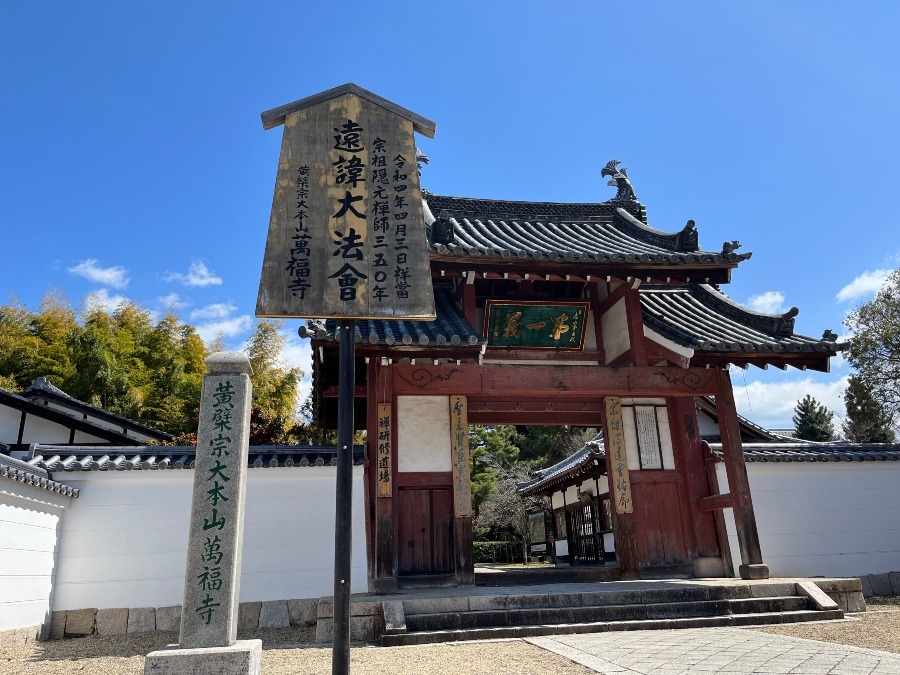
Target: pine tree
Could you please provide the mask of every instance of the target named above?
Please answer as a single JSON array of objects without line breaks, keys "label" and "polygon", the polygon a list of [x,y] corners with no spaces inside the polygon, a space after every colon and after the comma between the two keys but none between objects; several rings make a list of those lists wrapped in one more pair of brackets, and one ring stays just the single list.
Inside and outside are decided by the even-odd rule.
[{"label": "pine tree", "polygon": [[810,395],[806,395],[795,407],[795,413],[792,419],[795,425],[795,438],[813,441],[829,441],[834,440],[833,413],[827,408]]},{"label": "pine tree", "polygon": [[849,378],[849,382],[844,397],[847,412],[847,416],[843,424],[843,432],[848,440],[861,443],[892,443],[895,439],[895,433],[891,429],[891,418],[873,397],[869,389],[858,376],[854,375]]}]

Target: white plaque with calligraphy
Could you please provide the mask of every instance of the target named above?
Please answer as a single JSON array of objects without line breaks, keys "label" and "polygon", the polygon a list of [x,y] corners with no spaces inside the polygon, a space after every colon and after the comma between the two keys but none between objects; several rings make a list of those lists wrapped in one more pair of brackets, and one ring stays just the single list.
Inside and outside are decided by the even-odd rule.
[{"label": "white plaque with calligraphy", "polygon": [[642,469],[663,469],[656,409],[652,406],[634,406],[636,433],[638,442],[640,458],[640,465]]}]

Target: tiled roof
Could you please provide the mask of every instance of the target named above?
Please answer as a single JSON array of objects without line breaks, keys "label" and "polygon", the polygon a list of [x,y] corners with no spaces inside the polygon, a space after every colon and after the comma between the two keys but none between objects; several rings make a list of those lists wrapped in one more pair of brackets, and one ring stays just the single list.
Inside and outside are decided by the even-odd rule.
[{"label": "tiled roof", "polygon": [[[356,325],[357,334],[356,341],[376,345],[454,346],[459,345],[480,346],[484,341],[483,337],[466,319],[451,290],[435,286],[435,299],[437,320],[433,321],[357,320]],[[323,320],[311,320],[298,331],[301,338],[310,338],[333,341],[337,339],[335,319]]]},{"label": "tiled roof", "polygon": [[[142,446],[138,447],[88,446],[73,447],[36,444],[32,449],[33,456],[27,461],[29,465],[48,471],[112,471],[177,469],[192,468],[196,451],[195,446]],[[337,464],[336,448],[332,446],[250,446],[249,451],[248,466],[252,468],[299,467],[333,466]],[[353,457],[355,465],[361,465],[365,457],[365,446],[354,446]]]},{"label": "tiled roof", "polygon": [[675,287],[643,286],[639,289],[645,324],[669,339],[698,351],[715,352],[764,353],[764,354],[805,352],[833,356],[839,349],[834,340],[812,338],[793,333],[795,309],[783,315],[772,315],[755,312],[738,304],[713,287],[705,284],[688,284]]},{"label": "tiled roof", "polygon": [[143,424],[104,409],[76,399],[54,385],[44,377],[38,377],[22,392],[21,397],[34,401],[45,399],[57,402],[66,407],[74,409],[124,428],[129,429],[158,440],[168,440],[172,438],[168,433]]},{"label": "tiled roof", "polygon": [[70,497],[77,498],[81,492],[77,489],[52,480],[47,470],[0,453],[0,477],[36,487],[40,489]]},{"label": "tiled roof", "polygon": [[518,492],[532,494],[552,485],[563,482],[564,479],[581,471],[593,465],[598,461],[602,464],[605,460],[605,452],[602,431],[567,458],[547,468],[536,471],[532,480],[522,482],[517,485]]},{"label": "tiled roof", "polygon": [[[651,228],[623,207],[628,202],[610,202],[602,204],[557,204],[518,202],[504,202],[426,195],[426,204],[437,221],[430,223],[430,249],[433,257],[492,258],[604,264],[634,263],[671,265],[714,266],[733,265],[751,256],[724,250],[720,252],[700,250],[692,222],[680,232],[668,233]],[[440,223],[449,224],[449,236],[443,230]]]},{"label": "tiled roof", "polygon": [[[900,461],[900,444],[876,444],[841,442],[819,443],[808,441],[798,442],[790,439],[784,442],[742,443],[745,458],[747,462],[787,463],[792,462],[871,462]],[[722,443],[711,443],[710,447],[716,454],[722,455]]]}]

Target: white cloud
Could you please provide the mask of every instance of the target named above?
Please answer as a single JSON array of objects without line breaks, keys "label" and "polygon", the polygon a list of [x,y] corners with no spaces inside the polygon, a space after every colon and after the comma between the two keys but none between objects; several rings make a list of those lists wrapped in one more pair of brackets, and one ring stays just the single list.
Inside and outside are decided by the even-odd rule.
[{"label": "white cloud", "polygon": [[190,314],[190,319],[195,321],[198,320],[206,320],[221,319],[229,316],[238,308],[234,305],[229,303],[215,303],[193,310]]},{"label": "white cloud", "polygon": [[114,287],[118,289],[122,289],[126,288],[130,280],[124,267],[116,266],[105,268],[97,266],[98,259],[87,259],[72,267],[67,268],[70,273],[80,276],[96,283]]},{"label": "white cloud", "polygon": [[843,395],[849,377],[845,376],[830,382],[817,382],[810,377],[799,380],[773,383],[751,382],[744,386],[734,382],[734,395],[736,404],[741,415],[756,423],[768,428],[793,428],[792,418],[797,402],[808,394],[835,413],[835,430],[839,430],[840,420],[845,414]]},{"label": "white cloud", "polygon": [[101,309],[109,313],[115,311],[121,304],[130,302],[129,298],[121,295],[110,295],[108,289],[101,289],[91,292],[85,296],[84,305],[88,311],[95,309]]},{"label": "white cloud", "polygon": [[300,388],[300,402],[303,402],[311,389],[312,367],[312,356],[311,341],[307,339],[301,339],[296,331],[297,326],[284,328],[280,333],[285,339],[285,347],[283,353],[284,362],[287,366],[300,368],[303,372]]},{"label": "white cloud", "polygon": [[205,262],[202,259],[193,261],[190,266],[187,274],[175,273],[168,273],[163,277],[165,281],[177,281],[187,286],[202,287],[213,285],[221,285],[224,281],[208,268]]},{"label": "white cloud", "polygon": [[219,321],[212,321],[205,323],[196,325],[198,335],[208,344],[212,342],[218,335],[228,338],[238,336],[250,330],[253,325],[253,318],[249,315],[241,315],[236,317],[224,319]]},{"label": "white cloud", "polygon": [[778,291],[768,291],[757,295],[751,296],[748,301],[749,307],[755,311],[763,313],[774,314],[784,312],[784,296],[782,292]]},{"label": "white cloud", "polygon": [[875,269],[877,270],[867,271],[862,273],[838,292],[836,299],[840,302],[856,299],[870,295],[873,295],[879,291],[892,270],[886,269]]}]

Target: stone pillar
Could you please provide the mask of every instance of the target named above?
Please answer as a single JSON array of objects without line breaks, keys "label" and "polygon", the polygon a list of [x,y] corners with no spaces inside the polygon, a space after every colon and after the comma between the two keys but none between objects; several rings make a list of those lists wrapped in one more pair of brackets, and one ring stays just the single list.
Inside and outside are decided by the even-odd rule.
[{"label": "stone pillar", "polygon": [[145,673],[171,674],[188,672],[198,675],[232,673],[259,673],[261,658],[261,640],[236,641],[249,438],[251,398],[250,362],[242,352],[220,352],[210,356],[206,361],[209,372],[203,379],[197,445],[194,466],[193,490],[179,646],[173,645],[148,655],[145,662]]}]

